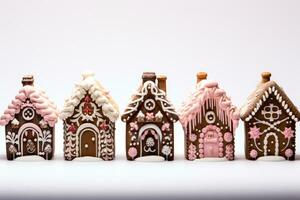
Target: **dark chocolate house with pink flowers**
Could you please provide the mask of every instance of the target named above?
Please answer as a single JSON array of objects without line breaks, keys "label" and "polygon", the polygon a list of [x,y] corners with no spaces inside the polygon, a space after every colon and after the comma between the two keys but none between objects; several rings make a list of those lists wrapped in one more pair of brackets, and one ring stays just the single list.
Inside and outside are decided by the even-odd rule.
[{"label": "dark chocolate house with pink flowers", "polygon": [[255,160],[260,157],[271,156],[278,156],[283,157],[288,160],[295,160],[295,145],[296,123],[300,118],[300,114],[296,106],[292,102],[283,90],[283,89],[276,84],[276,82],[270,80],[271,73],[266,72],[262,74],[262,81],[248,99],[246,104],[241,108],[240,113],[242,119],[245,123],[245,150],[246,158],[250,160]]}]

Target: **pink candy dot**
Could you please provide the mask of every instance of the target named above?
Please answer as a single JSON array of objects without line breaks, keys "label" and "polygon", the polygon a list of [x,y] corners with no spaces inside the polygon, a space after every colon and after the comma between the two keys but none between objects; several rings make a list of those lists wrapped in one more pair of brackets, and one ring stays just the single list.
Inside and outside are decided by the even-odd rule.
[{"label": "pink candy dot", "polygon": [[250,151],[250,157],[256,159],[258,154],[256,150],[254,150],[254,149]]},{"label": "pink candy dot", "polygon": [[227,131],[224,135],[224,140],[227,142],[231,142],[233,139],[232,133],[228,132]]},{"label": "pink candy dot", "polygon": [[291,149],[287,149],[285,152],[285,156],[288,158],[292,157],[294,153],[293,152]]},{"label": "pink candy dot", "polygon": [[205,150],[201,149],[198,151],[202,154],[205,152],[203,151]]},{"label": "pink candy dot", "polygon": [[223,143],[219,143],[219,147],[223,147]]}]

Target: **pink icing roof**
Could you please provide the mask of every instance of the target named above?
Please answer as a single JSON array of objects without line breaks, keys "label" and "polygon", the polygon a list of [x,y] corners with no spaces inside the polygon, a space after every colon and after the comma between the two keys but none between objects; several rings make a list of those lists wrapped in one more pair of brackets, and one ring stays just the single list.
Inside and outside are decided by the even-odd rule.
[{"label": "pink icing roof", "polygon": [[38,90],[33,86],[29,85],[25,85],[19,92],[5,111],[3,115],[1,116],[0,121],[0,125],[7,125],[10,121],[14,119],[15,115],[19,113],[22,108],[22,105],[25,103],[26,99],[30,99],[31,102],[35,108],[36,112],[43,117],[44,121],[48,123],[50,127],[54,127],[55,123],[57,122],[58,116],[58,112],[57,108],[54,104],[54,103],[50,101],[43,91]]},{"label": "pink icing roof", "polygon": [[[206,105],[216,106],[217,114],[218,118],[225,122],[224,123],[228,124],[233,132],[237,128],[240,117],[239,116],[239,112],[236,106],[233,105],[231,99],[226,94],[224,90],[220,89],[217,82],[203,80],[197,84],[196,90],[188,99],[183,105],[180,110],[180,120],[185,129],[190,125],[190,130],[195,126],[196,122],[196,116],[199,115],[198,120],[204,114],[204,110]],[[231,123],[228,122],[232,122],[232,128]]]}]

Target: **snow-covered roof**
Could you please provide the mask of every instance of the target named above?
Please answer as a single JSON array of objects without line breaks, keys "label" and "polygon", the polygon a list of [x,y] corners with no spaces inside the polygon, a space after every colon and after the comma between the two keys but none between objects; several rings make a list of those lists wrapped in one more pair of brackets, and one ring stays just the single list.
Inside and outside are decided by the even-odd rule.
[{"label": "snow-covered roof", "polygon": [[70,98],[68,98],[65,102],[64,107],[60,114],[60,118],[64,120],[67,118],[72,116],[75,110],[75,108],[81,101],[85,96],[87,92],[88,93],[90,94],[93,101],[100,107],[102,107],[102,111],[105,116],[109,118],[112,122],[116,121],[119,115],[119,111],[117,105],[110,95],[108,91],[104,89],[101,85],[95,78],[94,73],[89,72],[82,74],[82,79],[77,85],[76,83],[75,89],[72,94]]},{"label": "snow-covered roof", "polygon": [[36,113],[42,116],[45,122],[46,122],[50,125],[48,126],[54,127],[58,119],[58,112],[57,108],[52,101],[49,100],[44,91],[37,89],[35,86],[31,85],[25,85],[19,92],[0,118],[0,125],[6,125],[15,118],[15,115],[19,113],[26,103],[26,98],[27,100],[28,98],[35,108]]},{"label": "snow-covered roof", "polygon": [[[184,102],[181,108],[179,117],[182,124],[185,129],[187,126],[191,126],[190,130],[196,125],[197,121],[202,119],[202,115],[205,115],[204,111],[207,106],[215,106],[217,111],[217,117],[230,127],[230,129],[234,131],[237,128],[239,120],[239,112],[236,106],[233,105],[231,99],[226,94],[224,90],[220,89],[217,82],[203,80],[197,84],[196,91],[192,93],[185,103]],[[231,121],[232,123],[232,128],[231,125]]]},{"label": "snow-covered roof", "polygon": [[262,105],[268,98],[272,92],[276,97],[276,98],[282,105],[291,118],[297,122],[300,118],[300,114],[297,108],[289,98],[281,87],[279,87],[275,81],[270,81],[263,83],[263,82],[259,84],[254,92],[248,97],[247,101],[242,107],[240,110],[240,115],[243,120],[248,121],[254,116]]}]

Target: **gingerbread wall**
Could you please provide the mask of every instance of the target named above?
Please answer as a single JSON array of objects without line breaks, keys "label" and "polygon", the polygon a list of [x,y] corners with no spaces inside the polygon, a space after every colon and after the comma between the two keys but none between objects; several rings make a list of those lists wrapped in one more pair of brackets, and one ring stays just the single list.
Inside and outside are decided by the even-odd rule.
[{"label": "gingerbread wall", "polygon": [[32,104],[28,98],[23,105],[19,113],[14,116],[16,117],[5,126],[6,132],[6,151],[8,160],[12,160],[18,157],[25,156],[32,156],[36,155],[48,160],[52,159],[54,152],[54,127],[50,127],[47,122],[44,121],[41,115],[37,114],[35,108]]},{"label": "gingerbread wall", "polygon": [[115,131],[115,123],[110,121],[109,118],[104,115],[102,111],[102,107],[100,107],[94,102],[89,94],[86,94],[79,104],[75,107],[73,115],[64,120],[64,144],[65,160],[72,160],[77,157],[82,157],[86,156],[97,157],[101,158],[104,160],[113,160],[115,156],[115,141],[114,137]]},{"label": "gingerbread wall", "polygon": [[158,104],[161,102],[156,101],[154,95],[148,94],[144,99],[143,103],[138,107],[137,111],[126,124],[126,144],[127,160],[133,160],[139,157],[146,156],[160,156],[165,158],[165,160],[172,161],[174,158],[174,140],[173,136],[174,130],[173,123],[166,117],[165,113]]},{"label": "gingerbread wall", "polygon": [[198,122],[194,125],[189,124],[185,133],[185,155],[186,159],[191,160],[199,159],[208,157],[221,158],[225,157],[229,160],[234,160],[234,137],[232,129],[232,121],[229,122],[224,118],[221,120],[218,114],[216,106],[212,106],[212,104],[208,101],[207,101],[200,112],[204,114],[199,114],[191,121]]},{"label": "gingerbread wall", "polygon": [[295,122],[288,114],[286,110],[289,107],[284,108],[281,103],[277,100],[275,95],[272,93],[266,101],[262,105],[253,118],[249,121],[245,123],[245,150],[246,158],[251,160],[255,160],[260,157],[265,156],[280,156],[284,157],[289,160],[295,160]]}]

